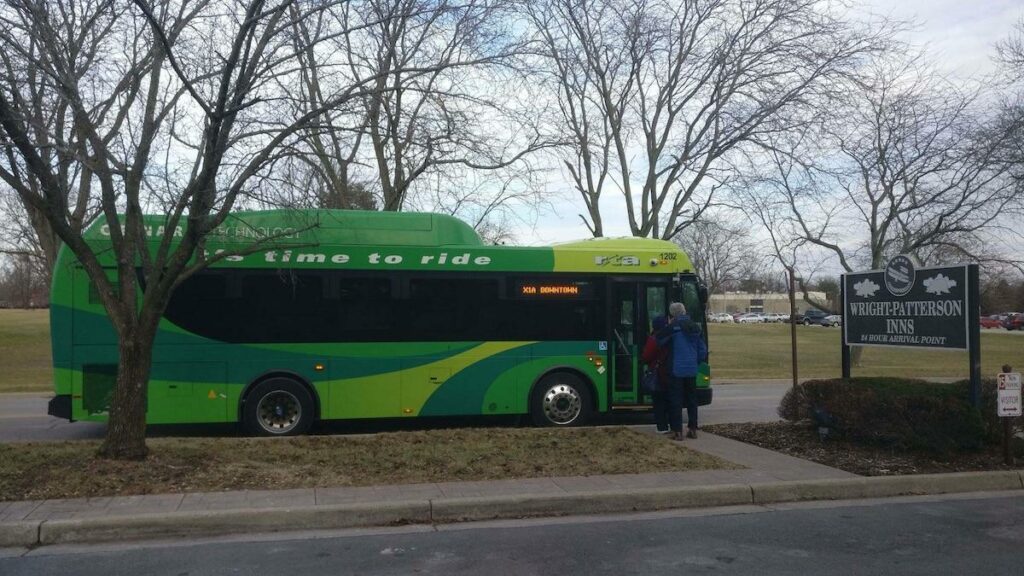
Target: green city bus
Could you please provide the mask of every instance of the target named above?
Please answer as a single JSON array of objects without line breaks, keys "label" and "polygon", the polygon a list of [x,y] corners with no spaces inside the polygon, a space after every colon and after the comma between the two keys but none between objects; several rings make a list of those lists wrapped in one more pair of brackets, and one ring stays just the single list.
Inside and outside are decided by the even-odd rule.
[{"label": "green city bus", "polygon": [[[688,256],[671,242],[642,238],[591,239],[545,247],[486,246],[470,226],[452,217],[438,214],[323,210],[276,210],[236,213],[207,241],[206,253],[227,256],[181,283],[168,305],[155,340],[146,414],[148,424],[241,422],[249,433],[260,435],[301,434],[318,420],[498,415],[529,415],[537,425],[564,426],[584,424],[594,413],[644,409],[650,402],[639,387],[642,368],[639,356],[654,316],[666,313],[670,301],[683,301],[694,320],[703,325],[706,296]],[[119,357],[116,336],[93,285],[69,249],[61,249],[52,280],[51,323],[56,398],[50,402],[50,414],[71,420],[106,420]],[[113,272],[108,226],[101,219],[90,227],[85,237]],[[710,368],[702,363],[698,377],[699,403],[711,403]],[[146,231],[156,244],[164,233],[164,217],[147,217]],[[273,240],[253,253],[253,242]]]}]

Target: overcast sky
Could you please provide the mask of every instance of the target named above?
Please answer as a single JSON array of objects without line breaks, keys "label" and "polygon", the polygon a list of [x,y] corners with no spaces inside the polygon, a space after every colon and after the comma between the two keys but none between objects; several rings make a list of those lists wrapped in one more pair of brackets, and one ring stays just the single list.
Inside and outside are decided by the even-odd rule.
[{"label": "overcast sky", "polygon": [[[1024,18],[1024,0],[865,0],[857,10],[867,17],[871,14],[889,16],[896,19],[913,21],[918,24],[906,40],[924,48],[938,68],[953,76],[965,78],[990,73],[995,69],[992,60],[994,42],[1008,35],[1016,22]],[[518,226],[516,243],[528,245],[545,244],[590,237],[578,214],[585,211],[581,200],[569,189],[561,175],[552,172],[548,181],[548,192],[553,195],[554,210],[539,214],[535,226],[523,224]],[[602,211],[607,236],[630,236],[622,199],[615,189],[607,191],[602,199]]]}]

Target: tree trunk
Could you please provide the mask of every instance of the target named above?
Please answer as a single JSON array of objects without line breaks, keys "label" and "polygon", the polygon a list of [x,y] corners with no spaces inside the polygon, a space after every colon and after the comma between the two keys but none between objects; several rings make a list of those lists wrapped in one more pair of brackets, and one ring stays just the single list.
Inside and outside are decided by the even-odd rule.
[{"label": "tree trunk", "polygon": [[114,392],[111,404],[108,426],[105,439],[99,450],[100,457],[118,460],[141,460],[146,458],[148,451],[145,440],[146,414],[148,383],[152,359],[152,346],[154,338],[146,329],[120,332],[119,361]]},{"label": "tree trunk", "polygon": [[862,367],[862,361],[864,350],[864,346],[851,346],[851,362],[852,366],[858,367]]}]

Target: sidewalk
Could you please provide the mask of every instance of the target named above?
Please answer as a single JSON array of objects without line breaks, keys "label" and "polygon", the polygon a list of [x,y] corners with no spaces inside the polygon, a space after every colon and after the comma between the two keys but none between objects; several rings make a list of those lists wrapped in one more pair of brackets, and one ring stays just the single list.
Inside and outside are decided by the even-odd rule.
[{"label": "sidewalk", "polygon": [[[360,487],[342,487],[149,495],[0,503],[0,546],[26,546],[57,543],[331,528],[618,512],[787,501],[1024,488],[1024,481],[1018,472],[976,473],[874,478],[870,479],[703,432],[698,439],[686,441],[683,446],[720,457],[745,468],[732,470],[541,478]],[[653,430],[652,426],[635,426],[640,430]]]}]

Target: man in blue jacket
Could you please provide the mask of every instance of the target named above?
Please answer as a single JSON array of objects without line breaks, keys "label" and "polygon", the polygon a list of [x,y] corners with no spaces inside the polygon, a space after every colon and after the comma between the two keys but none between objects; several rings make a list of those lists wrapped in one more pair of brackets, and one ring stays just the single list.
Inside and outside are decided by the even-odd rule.
[{"label": "man in blue jacket", "polygon": [[682,422],[682,409],[685,402],[689,427],[685,437],[696,438],[698,425],[697,412],[696,376],[699,363],[706,359],[708,350],[699,325],[691,320],[686,314],[685,306],[679,302],[672,302],[669,308],[669,313],[672,319],[671,323],[659,333],[659,344],[664,345],[671,343],[671,358],[668,393],[670,425],[673,439],[683,441]]}]

